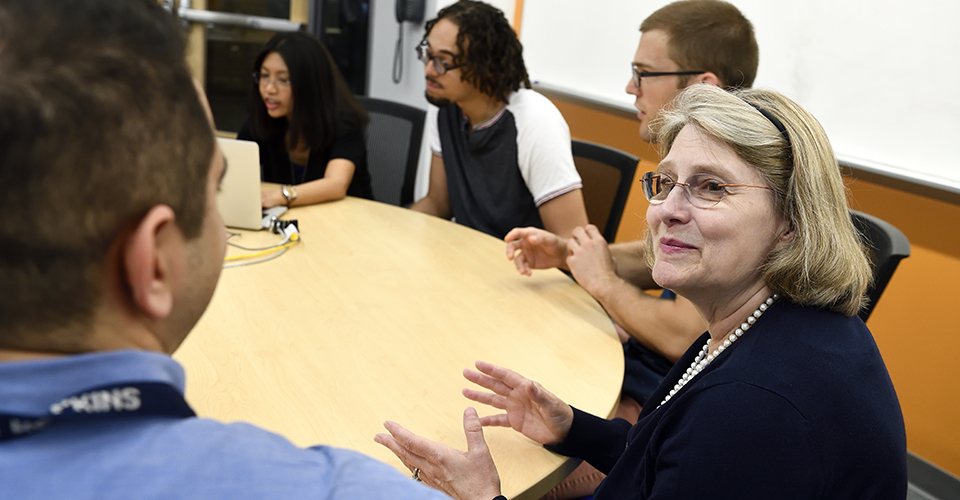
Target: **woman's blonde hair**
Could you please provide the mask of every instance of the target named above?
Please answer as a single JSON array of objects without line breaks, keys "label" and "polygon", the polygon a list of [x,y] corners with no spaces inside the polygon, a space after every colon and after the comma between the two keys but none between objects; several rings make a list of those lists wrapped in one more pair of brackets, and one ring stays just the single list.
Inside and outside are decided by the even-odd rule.
[{"label": "woman's blonde hair", "polygon": [[[872,281],[871,264],[851,220],[846,201],[846,190],[829,140],[817,120],[797,104],[779,93],[758,89],[727,91],[708,85],[693,85],[682,92],[651,126],[658,135],[662,158],[666,156],[680,131],[690,124],[727,145],[742,159],[758,171],[768,185],[775,189],[775,207],[790,224],[793,237],[770,253],[763,266],[763,280],[776,292],[798,304],[825,308],[851,316],[857,314],[866,302],[865,292]],[[785,129],[785,135],[757,107],[780,121]],[[648,230],[646,254],[652,260],[652,238]]]}]

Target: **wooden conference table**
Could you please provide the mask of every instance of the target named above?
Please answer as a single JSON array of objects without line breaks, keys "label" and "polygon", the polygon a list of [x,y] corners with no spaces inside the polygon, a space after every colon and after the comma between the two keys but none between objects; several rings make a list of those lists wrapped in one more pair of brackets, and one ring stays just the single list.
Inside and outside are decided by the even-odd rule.
[{"label": "wooden conference table", "polygon": [[[572,280],[556,270],[535,272],[533,277],[521,277],[504,257],[504,242],[454,223],[389,205],[353,198],[335,202],[292,209],[282,218],[299,220],[302,242],[277,259],[245,267],[224,269],[209,309],[175,355],[187,371],[187,399],[200,415],[224,421],[247,421],[283,435],[300,446],[327,444],[361,451],[409,473],[390,451],[372,441],[385,420],[393,420],[423,436],[465,450],[461,412],[471,404],[483,415],[498,411],[464,399],[460,391],[470,384],[460,374],[477,360],[486,360],[515,370],[541,384],[572,405],[598,415],[611,415],[622,383],[623,355],[611,322],[598,304]],[[509,428],[487,428],[485,434],[501,476],[503,492],[510,500],[539,498],[579,463],[554,454]],[[281,237],[265,232],[246,232],[234,242],[253,247],[274,244]]]}]

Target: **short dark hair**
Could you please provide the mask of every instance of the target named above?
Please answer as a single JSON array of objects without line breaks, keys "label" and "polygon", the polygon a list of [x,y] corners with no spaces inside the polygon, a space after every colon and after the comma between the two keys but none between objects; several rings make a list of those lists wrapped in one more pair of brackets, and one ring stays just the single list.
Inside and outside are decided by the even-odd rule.
[{"label": "short dark hair", "polygon": [[266,43],[254,61],[253,72],[260,72],[263,61],[271,53],[277,52],[283,59],[288,69],[293,99],[293,112],[289,122],[284,118],[273,119],[268,115],[257,84],[251,80],[248,108],[250,115],[251,134],[259,140],[267,140],[288,133],[290,144],[295,146],[302,139],[308,148],[325,148],[331,145],[340,134],[360,131],[369,121],[368,114],[353,94],[328,51],[320,41],[314,37],[304,33],[279,33]]},{"label": "short dark hair", "polygon": [[88,326],[100,297],[105,258],[119,235],[139,222],[153,206],[163,204],[172,207],[177,225],[187,239],[199,236],[205,215],[207,177],[215,145],[213,132],[184,61],[184,43],[179,26],[154,0],[62,0],[55,2],[4,0],[0,5],[0,147],[0,277],[0,288],[6,293],[0,304],[0,345],[22,342],[27,332],[55,331],[74,326]]},{"label": "short dark hair", "polygon": [[[756,76],[759,59],[759,51],[752,24],[734,5],[720,0],[680,0],[662,7],[644,20],[639,31],[662,30],[669,35],[669,57],[683,70],[699,70],[713,72],[721,81],[721,85],[726,88],[751,88]],[[686,81],[681,80],[681,87],[686,86]]]},{"label": "short dark hair", "polygon": [[447,19],[458,26],[457,47],[460,53],[453,64],[463,64],[462,79],[470,83],[483,93],[506,103],[510,93],[518,90],[522,87],[531,88],[529,78],[522,55],[522,45],[502,12],[498,9],[486,3],[470,0],[461,0],[437,12],[437,17],[426,23],[424,41],[439,19]]}]

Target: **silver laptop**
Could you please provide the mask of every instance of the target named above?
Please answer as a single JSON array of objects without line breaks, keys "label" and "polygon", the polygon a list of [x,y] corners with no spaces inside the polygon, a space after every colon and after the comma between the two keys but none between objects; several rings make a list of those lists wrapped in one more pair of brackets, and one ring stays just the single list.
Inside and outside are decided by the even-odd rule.
[{"label": "silver laptop", "polygon": [[219,210],[226,226],[233,228],[259,230],[269,226],[269,221],[264,225],[265,214],[261,207],[261,202],[259,148],[256,142],[219,138],[218,142],[227,162],[227,169],[217,200]]}]

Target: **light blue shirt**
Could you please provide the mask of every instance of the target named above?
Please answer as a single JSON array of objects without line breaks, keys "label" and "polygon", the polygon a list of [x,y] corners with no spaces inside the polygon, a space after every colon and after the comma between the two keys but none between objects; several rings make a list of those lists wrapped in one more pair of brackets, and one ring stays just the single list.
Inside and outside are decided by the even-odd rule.
[{"label": "light blue shirt", "polygon": [[[450,497],[417,483],[389,466],[357,452],[325,446],[300,449],[282,437],[245,423],[223,424],[206,418],[163,416],[128,416],[82,422],[59,422],[26,437],[0,441],[0,498],[5,499],[231,499],[446,499]],[[112,351],[39,361],[0,363],[0,414],[25,415],[45,415],[52,404],[94,387],[137,382],[165,382],[183,393],[185,382],[182,366],[165,354],[141,351]]]}]

